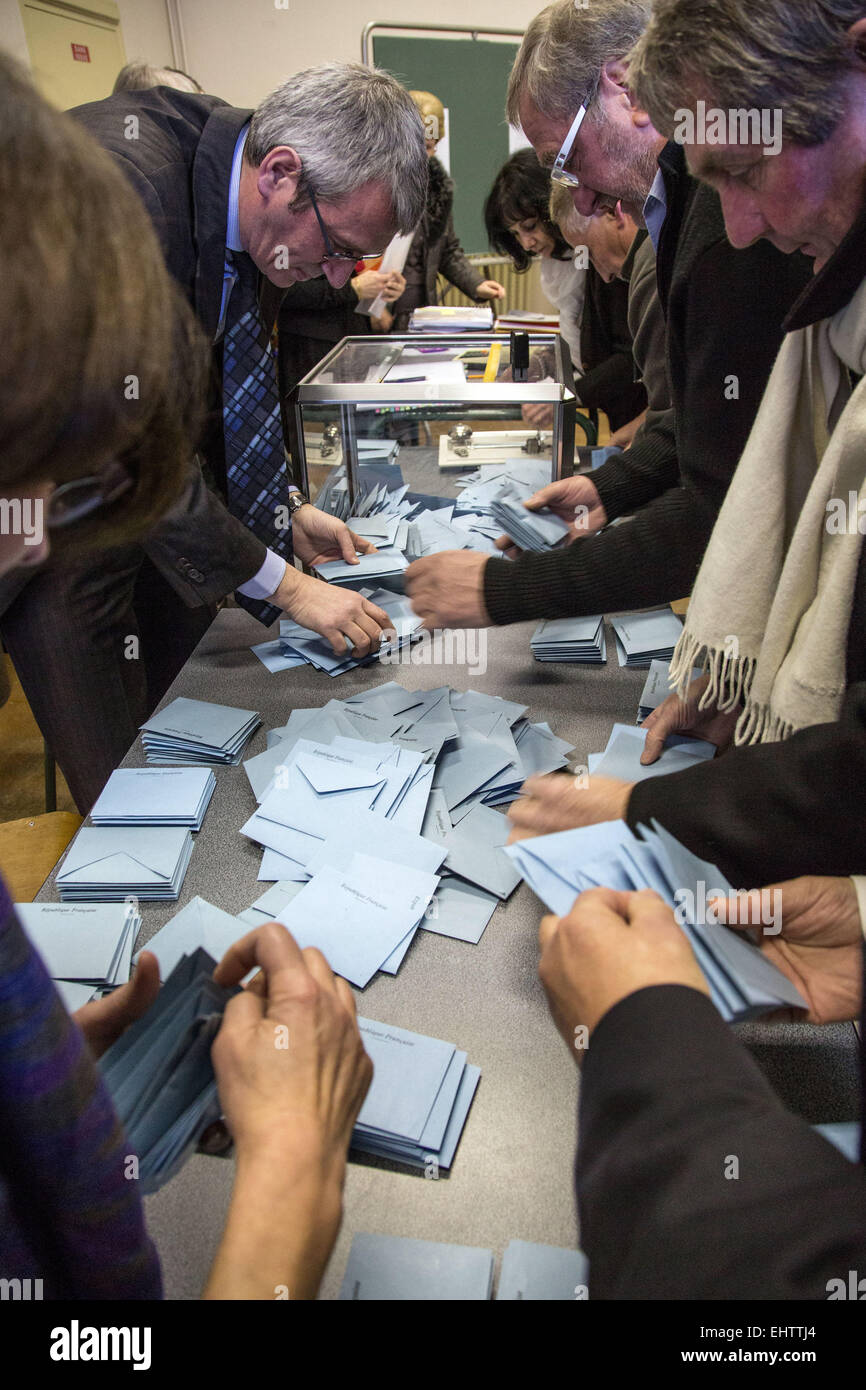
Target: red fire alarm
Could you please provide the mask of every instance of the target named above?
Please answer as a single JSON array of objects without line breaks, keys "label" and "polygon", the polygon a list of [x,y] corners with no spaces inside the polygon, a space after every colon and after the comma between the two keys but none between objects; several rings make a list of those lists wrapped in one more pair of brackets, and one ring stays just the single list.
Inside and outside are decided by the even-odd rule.
[{"label": "red fire alarm", "polygon": [[88,45],[72,42],[71,47],[74,61],[87,62],[91,62]]}]

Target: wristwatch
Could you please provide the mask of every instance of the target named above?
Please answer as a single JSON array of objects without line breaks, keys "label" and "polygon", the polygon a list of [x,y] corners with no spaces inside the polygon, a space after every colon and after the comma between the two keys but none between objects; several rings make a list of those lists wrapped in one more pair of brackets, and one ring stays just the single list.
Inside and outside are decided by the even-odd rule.
[{"label": "wristwatch", "polygon": [[289,492],[288,501],[288,507],[290,519],[293,518],[297,511],[304,505],[309,505],[309,501],[300,490],[294,489]]}]

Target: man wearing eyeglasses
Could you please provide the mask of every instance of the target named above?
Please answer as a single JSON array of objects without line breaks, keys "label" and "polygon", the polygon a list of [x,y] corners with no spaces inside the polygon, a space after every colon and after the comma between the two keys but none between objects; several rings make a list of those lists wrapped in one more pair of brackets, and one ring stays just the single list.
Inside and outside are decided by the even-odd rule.
[{"label": "man wearing eyeglasses", "polygon": [[689,177],[682,147],[660,135],[628,91],[628,55],[649,21],[650,0],[595,0],[586,8],[558,0],[529,23],[508,84],[507,113],[510,124],[521,127],[554,180],[569,187],[577,212],[591,217],[619,204],[647,229],[657,252],[658,292],[667,322],[667,365],[675,414],[644,430],[642,439],[592,473],[551,484],[531,499],[531,506],[553,506],[567,522],[589,515],[597,529],[640,508],[629,524],[606,530],[586,546],[586,529],[565,551],[523,555],[507,565],[472,552],[446,552],[414,562],[405,575],[413,606],[429,627],[499,624],[647,607],[684,597],[690,592],[712,527],[748,436],[781,341],[783,318],[811,276],[809,263],[801,256],[785,256],[764,240],[738,251],[729,244],[717,195]]},{"label": "man wearing eyeglasses", "polygon": [[[335,652],[375,650],[388,615],[353,591],[327,584],[295,568],[294,557],[309,566],[374,548],[335,518],[314,508],[287,477],[281,402],[286,396],[286,369],[278,347],[283,295],[291,285],[323,274],[334,288],[344,286],[360,257],[380,254],[396,232],[411,232],[424,212],[428,164],[421,118],[405,90],[389,75],[356,64],[328,64],[296,74],[251,111],[230,107],[218,98],[162,88],[118,94],[72,112],[120,164],[148,208],[170,271],[194,308],[213,351],[208,420],[184,499],[141,546],[125,547],[57,568],[53,562],[12,575],[0,589],[0,630],[46,740],[60,763],[78,807],[86,812],[211,620],[217,603],[230,592],[266,624],[284,612],[329,640]],[[52,525],[76,519],[112,496],[118,480],[93,479],[55,506]],[[118,395],[138,389],[118,362]],[[118,285],[117,312],[123,313],[123,287]]]}]

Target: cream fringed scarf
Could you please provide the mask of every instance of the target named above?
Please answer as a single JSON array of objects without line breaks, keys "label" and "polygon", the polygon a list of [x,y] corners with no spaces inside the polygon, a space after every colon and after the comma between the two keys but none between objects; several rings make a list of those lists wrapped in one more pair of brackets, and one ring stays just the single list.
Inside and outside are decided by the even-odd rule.
[{"label": "cream fringed scarf", "polygon": [[866,373],[866,280],[847,306],[832,318],[788,335],[781,346],[752,431],[704,555],[683,631],[671,662],[672,683],[683,695],[695,664],[708,668],[711,680],[700,705],[731,709],[744,702],[734,738],[737,744],[776,741],[804,727],[837,719],[846,683],[846,644],[862,541],[858,520],[866,531],[866,378],[850,393],[846,365],[859,375]]}]

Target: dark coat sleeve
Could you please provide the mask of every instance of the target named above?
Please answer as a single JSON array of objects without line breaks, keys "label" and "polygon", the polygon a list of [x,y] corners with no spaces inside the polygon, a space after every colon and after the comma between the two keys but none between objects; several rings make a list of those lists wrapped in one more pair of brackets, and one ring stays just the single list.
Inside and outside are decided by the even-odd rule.
[{"label": "dark coat sleeve", "polygon": [[849,687],[838,722],[812,726],[779,743],[765,743],[729,749],[727,753],[694,769],[637,783],[630,796],[627,819],[632,829],[654,817],[695,853],[717,865],[736,888],[750,888],[807,874],[845,875],[863,872],[866,858],[866,680]]},{"label": "dark coat sleeve", "polygon": [[829,1279],[848,1279],[848,1270],[866,1271],[866,1174],[782,1105],[769,1083],[705,996],[684,986],[658,986],[638,991],[612,1008],[591,1034],[581,1081],[577,1178],[581,1244],[590,1261],[590,1299],[827,1299]]},{"label": "dark coat sleeve", "polygon": [[437,245],[438,255],[438,271],[466,295],[471,298],[475,297],[477,289],[484,279],[483,275],[470,263],[461,246],[453,227],[453,216],[449,213],[444,233]]}]

